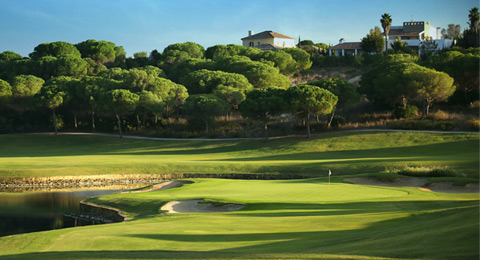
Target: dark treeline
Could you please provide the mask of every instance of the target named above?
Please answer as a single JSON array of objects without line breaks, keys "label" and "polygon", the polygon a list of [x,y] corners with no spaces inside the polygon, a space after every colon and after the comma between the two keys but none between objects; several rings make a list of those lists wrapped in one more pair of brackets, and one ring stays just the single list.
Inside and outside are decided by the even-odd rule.
[{"label": "dark treeline", "polygon": [[[360,57],[327,57],[325,49],[307,47],[268,51],[234,45],[217,45],[205,49],[196,43],[188,42],[169,45],[163,51],[141,52],[127,58],[123,47],[107,41],[88,40],[77,44],[62,42],[44,43],[37,46],[27,58],[10,51],[0,52],[0,133],[46,131],[60,127],[66,130],[97,131],[108,132],[114,131],[163,136],[195,136],[202,132],[216,136],[240,128],[246,128],[243,135],[248,135],[248,128],[256,129],[261,126],[247,123],[251,119],[262,124],[261,128],[267,139],[269,123],[276,120],[290,121],[289,127],[301,122],[310,137],[311,118],[317,123],[323,118],[326,128],[338,126],[343,119],[337,115],[366,102],[377,109],[394,110],[398,118],[416,116],[416,108],[420,107],[422,118],[427,117],[432,106],[447,100],[453,105],[466,107],[478,99],[478,75],[479,49],[456,48],[438,53],[422,59],[410,54],[366,55]],[[309,70],[314,59],[321,61],[337,62],[344,66],[349,65],[348,61],[354,61],[365,70],[359,88],[337,77],[291,86],[289,78]],[[232,118],[244,118],[242,126],[233,122]],[[220,117],[224,119],[219,128]]]}]

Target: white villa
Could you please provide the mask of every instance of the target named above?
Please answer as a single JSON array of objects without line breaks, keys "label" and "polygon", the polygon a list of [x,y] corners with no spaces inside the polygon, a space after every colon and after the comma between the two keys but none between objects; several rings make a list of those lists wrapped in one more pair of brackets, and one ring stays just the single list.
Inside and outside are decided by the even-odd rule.
[{"label": "white villa", "polygon": [[294,48],[296,47],[294,38],[278,33],[271,31],[266,31],[259,33],[255,34],[254,35],[252,31],[248,31],[248,36],[241,39],[244,47],[252,47],[257,48],[263,50],[272,50],[286,48]]},{"label": "white villa", "polygon": [[427,40],[432,40],[438,45],[437,50],[447,49],[452,47],[453,43],[453,40],[445,39],[441,38],[441,27],[434,27],[431,23],[427,21],[422,21],[418,22],[412,21],[414,22],[404,22],[402,26],[391,26],[390,29],[388,39],[388,48],[391,49],[391,45],[395,40],[399,39],[404,42],[405,42],[407,46],[416,50],[420,53],[419,47],[422,41]]},{"label": "white villa", "polygon": [[[417,22],[413,21],[411,22],[404,22],[402,26],[391,26],[390,29],[388,39],[388,48],[391,49],[391,45],[395,40],[399,39],[405,43],[410,48],[414,49],[420,56],[420,46],[423,41],[428,40],[433,40],[437,45],[437,50],[447,49],[453,47],[453,40],[445,39],[441,39],[441,31],[439,27],[432,26],[430,22],[426,21]],[[351,54],[356,55],[360,54],[360,42],[340,42],[340,43],[330,48],[330,57],[332,54],[332,50],[336,50],[336,56],[343,56]]]}]

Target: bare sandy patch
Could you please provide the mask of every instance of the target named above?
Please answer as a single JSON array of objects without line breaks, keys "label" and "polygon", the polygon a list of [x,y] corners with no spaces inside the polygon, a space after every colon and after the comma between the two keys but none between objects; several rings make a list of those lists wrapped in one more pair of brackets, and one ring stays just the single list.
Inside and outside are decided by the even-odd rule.
[{"label": "bare sandy patch", "polygon": [[169,213],[215,213],[236,211],[241,209],[244,205],[236,204],[225,204],[220,206],[216,206],[210,203],[198,203],[202,201],[201,199],[197,199],[193,200],[186,200],[172,201],[168,203],[161,207],[161,210],[166,211]]},{"label": "bare sandy patch", "polygon": [[176,188],[180,187],[186,184],[190,184],[194,182],[190,181],[181,181],[175,180],[173,181],[165,182],[153,185],[151,188],[142,190],[132,191],[126,191],[122,193],[134,193],[151,192],[156,191],[169,189]]},{"label": "bare sandy patch", "polygon": [[392,181],[383,181],[375,178],[369,177],[361,177],[357,178],[353,178],[345,179],[343,180],[354,184],[367,185],[387,187],[417,187],[423,191],[429,191],[445,193],[479,193],[479,183],[471,183],[464,186],[455,186],[450,182],[442,182],[434,183],[427,185],[429,179],[423,178],[410,177],[402,178],[398,178]]}]

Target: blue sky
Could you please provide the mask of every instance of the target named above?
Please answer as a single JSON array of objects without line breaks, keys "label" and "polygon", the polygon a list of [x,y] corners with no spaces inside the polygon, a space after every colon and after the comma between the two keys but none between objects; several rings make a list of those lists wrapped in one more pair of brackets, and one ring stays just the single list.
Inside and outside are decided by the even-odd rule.
[{"label": "blue sky", "polygon": [[477,0],[322,0],[154,0],[0,0],[0,52],[8,50],[27,56],[39,43],[61,41],[76,43],[89,39],[106,40],[125,47],[128,57],[139,51],[163,50],[168,44],[190,41],[198,43],[206,48],[218,44],[241,44],[241,38],[246,36],[249,30],[256,32],[271,30],[296,38],[309,39],[317,43],[336,44],[341,37],[349,41],[358,41],[367,34],[370,29],[380,25],[379,20],[382,13],[389,13],[393,19],[393,25],[401,25],[405,20],[430,21],[434,26],[446,28],[449,23],[460,24],[463,29],[467,28],[468,12],[471,8],[479,5]]}]

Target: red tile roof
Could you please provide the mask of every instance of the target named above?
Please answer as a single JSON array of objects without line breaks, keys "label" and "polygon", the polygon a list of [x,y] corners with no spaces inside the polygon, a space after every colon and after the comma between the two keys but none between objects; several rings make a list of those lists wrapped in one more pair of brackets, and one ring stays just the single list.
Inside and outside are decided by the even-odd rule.
[{"label": "red tile roof", "polygon": [[265,32],[258,33],[251,36],[245,37],[240,40],[244,40],[261,39],[270,38],[279,38],[290,39],[294,39],[294,40],[296,39],[282,34],[271,31],[263,31]]},{"label": "red tile roof", "polygon": [[339,44],[338,44],[330,48],[331,49],[361,49],[360,44],[362,43],[360,42],[347,42]]}]

